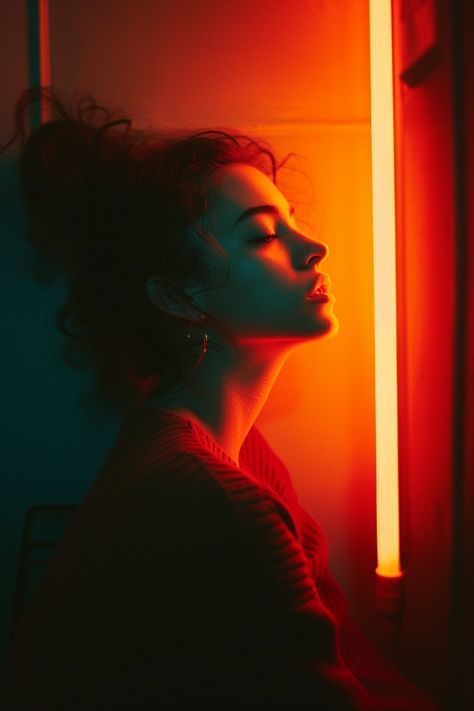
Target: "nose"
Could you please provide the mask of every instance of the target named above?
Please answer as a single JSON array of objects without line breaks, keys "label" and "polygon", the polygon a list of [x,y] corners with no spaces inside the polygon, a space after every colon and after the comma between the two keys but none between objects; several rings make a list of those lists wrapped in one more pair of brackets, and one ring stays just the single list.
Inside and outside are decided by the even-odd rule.
[{"label": "nose", "polygon": [[329,253],[329,247],[325,244],[321,242],[316,242],[312,241],[310,245],[306,244],[303,249],[304,261],[305,266],[309,266],[314,259],[315,264],[319,264],[322,260],[326,258]]},{"label": "nose", "polygon": [[[291,257],[294,264],[297,269],[307,269],[314,260],[316,266],[327,257],[329,253],[329,248],[324,242],[318,241],[301,230],[298,229],[293,231],[292,253]],[[287,245],[291,241],[287,239]]]}]

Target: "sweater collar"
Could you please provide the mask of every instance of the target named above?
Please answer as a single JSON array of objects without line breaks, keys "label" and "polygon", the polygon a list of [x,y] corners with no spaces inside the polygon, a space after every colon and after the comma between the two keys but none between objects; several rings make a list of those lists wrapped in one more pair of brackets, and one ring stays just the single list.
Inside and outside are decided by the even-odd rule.
[{"label": "sweater collar", "polygon": [[284,484],[283,480],[290,480],[289,474],[284,464],[272,449],[260,431],[254,424],[249,431],[241,447],[239,455],[239,463],[235,462],[208,431],[197,421],[174,411],[151,405],[140,408],[136,413],[141,421],[153,426],[157,425],[161,428],[166,423],[176,425],[191,434],[193,440],[202,446],[203,452],[207,453],[228,465],[245,477],[267,491],[286,513],[288,520],[293,520],[292,527],[296,531],[298,527],[293,517],[291,510],[298,505],[297,497],[292,485]]}]

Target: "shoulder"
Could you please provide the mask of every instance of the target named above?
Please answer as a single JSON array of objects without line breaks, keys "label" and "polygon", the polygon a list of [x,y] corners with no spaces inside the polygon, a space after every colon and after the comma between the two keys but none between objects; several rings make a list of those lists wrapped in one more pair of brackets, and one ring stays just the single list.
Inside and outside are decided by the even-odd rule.
[{"label": "shoulder", "polygon": [[154,461],[140,471],[130,494],[142,508],[142,517],[150,517],[163,524],[166,519],[173,519],[174,527],[186,532],[215,535],[218,530],[221,536],[237,531],[240,535],[249,537],[253,540],[260,536],[264,538],[272,530],[285,537],[290,533],[286,520],[277,503],[266,489],[234,468],[220,463],[198,451],[183,448],[166,458]]},{"label": "shoulder", "polygon": [[[230,465],[217,467],[213,457],[206,458],[200,451],[187,448],[186,443],[181,442],[182,447],[150,461],[137,472],[116,512],[117,536],[129,552],[133,549],[137,560],[180,567],[182,563],[200,579],[205,579],[204,570],[208,570],[209,579],[213,579],[216,571],[220,570],[220,580],[224,579],[223,571],[227,569],[228,577],[236,584],[234,577],[238,572],[248,580],[258,575],[272,582],[273,593],[281,592],[281,601],[289,596],[299,604],[314,595],[314,586],[308,575],[308,564],[298,539],[291,527],[291,519],[267,489]],[[295,586],[288,587],[288,575],[292,578]]]},{"label": "shoulder", "polygon": [[131,414],[125,419],[114,448],[105,465],[102,478],[114,485],[119,485],[121,477],[128,490],[128,495],[146,499],[149,503],[187,506],[189,501],[198,501],[206,508],[226,509],[230,512],[243,516],[256,508],[261,512],[278,511],[278,506],[265,486],[265,476],[269,473],[274,480],[276,468],[289,479],[286,469],[257,428],[252,427],[241,450],[241,460],[245,463],[240,469],[214,452],[207,442],[187,419],[176,417],[171,413],[159,413],[143,410]]},{"label": "shoulder", "polygon": [[78,517],[90,524],[104,522],[104,513],[114,519],[116,534],[139,536],[141,530],[155,529],[157,537],[171,527],[183,534],[192,530],[203,535],[219,526],[221,532],[239,529],[244,536],[264,531],[273,523],[289,532],[284,516],[268,491],[255,479],[214,455],[196,435],[185,419],[141,417],[126,421],[99,475],[80,506]]}]

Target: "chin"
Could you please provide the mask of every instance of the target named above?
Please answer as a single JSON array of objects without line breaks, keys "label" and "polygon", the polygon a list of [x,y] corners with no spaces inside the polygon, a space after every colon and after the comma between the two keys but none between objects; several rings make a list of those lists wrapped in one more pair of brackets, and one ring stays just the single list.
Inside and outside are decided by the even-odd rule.
[{"label": "chin", "polygon": [[318,320],[317,329],[315,333],[313,330],[314,337],[319,338],[323,338],[327,339],[336,336],[340,329],[340,325],[338,319],[332,313],[330,316],[325,318],[323,317]]},{"label": "chin", "polygon": [[340,328],[339,321],[335,318],[332,322],[325,335],[325,338],[332,338],[338,334]]}]

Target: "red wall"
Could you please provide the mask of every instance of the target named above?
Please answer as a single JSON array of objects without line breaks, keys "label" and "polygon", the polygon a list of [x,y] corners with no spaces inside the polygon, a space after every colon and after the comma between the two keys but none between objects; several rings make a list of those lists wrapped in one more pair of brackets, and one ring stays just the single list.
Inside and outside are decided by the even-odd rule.
[{"label": "red wall", "polygon": [[457,167],[455,149],[456,124],[453,80],[453,3],[443,0],[436,2],[439,57],[413,87],[400,80],[403,23],[400,14],[406,2],[395,0],[393,4],[396,143],[397,259],[399,333],[399,422],[402,525],[402,558],[406,573],[406,603],[401,644],[398,657],[399,665],[409,675],[416,676],[424,687],[445,703],[446,709],[462,708],[453,704],[460,659],[455,656],[460,640],[456,636],[456,592],[461,580],[456,559],[459,543],[457,530],[463,523],[458,509],[459,487],[468,483],[467,469],[463,472],[458,451],[469,443],[455,429],[466,424],[460,408],[460,395],[468,385],[466,363],[460,358],[459,347],[467,338],[467,323],[460,318],[469,296],[463,285],[462,272],[469,257],[460,230],[461,216],[456,191]]},{"label": "red wall", "polygon": [[460,4],[461,56],[462,69],[461,98],[460,150],[463,157],[459,188],[462,195],[464,215],[464,248],[460,256],[464,280],[464,328],[465,336],[462,353],[462,370],[464,377],[460,385],[463,393],[462,410],[462,437],[463,447],[460,453],[460,469],[462,473],[462,482],[459,493],[460,498],[458,515],[461,519],[460,532],[460,549],[459,574],[455,584],[460,594],[454,605],[458,612],[455,642],[458,648],[459,685],[462,708],[471,709],[474,705],[474,643],[474,452],[474,221],[474,10],[474,4],[469,0],[463,0]]}]

